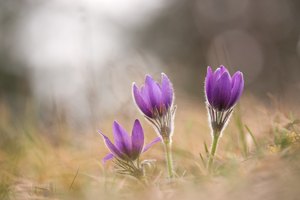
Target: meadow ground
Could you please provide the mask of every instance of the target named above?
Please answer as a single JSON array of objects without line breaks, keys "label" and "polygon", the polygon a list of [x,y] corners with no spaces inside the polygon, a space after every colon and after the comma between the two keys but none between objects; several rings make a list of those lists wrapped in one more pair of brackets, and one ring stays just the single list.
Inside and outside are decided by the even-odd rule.
[{"label": "meadow ground", "polygon": [[[298,185],[300,181],[300,122],[297,118],[298,109],[285,108],[282,104],[272,100],[270,104],[263,103],[248,95],[243,97],[221,139],[217,153],[212,174],[207,173],[205,165],[207,158],[205,143],[209,148],[211,140],[206,110],[202,102],[190,101],[177,102],[178,110],[176,115],[175,130],[173,141],[173,155],[177,176],[172,182],[168,181],[165,168],[163,148],[161,144],[157,144],[146,153],[142,155],[142,159],[155,159],[152,165],[147,168],[147,185],[133,178],[116,174],[112,162],[103,165],[100,160],[108,152],[100,136],[92,127],[84,133],[76,133],[60,119],[47,127],[40,125],[30,106],[20,118],[13,114],[3,102],[0,107],[0,200],[13,199],[21,200],[32,199],[119,199],[170,199],[174,200],[189,199],[277,199],[299,199],[300,193]],[[111,127],[114,117],[107,118],[96,126],[112,138]],[[143,124],[147,142],[156,136],[151,126],[137,113]],[[118,115],[117,119],[127,130],[131,129],[134,118],[123,115]]]}]

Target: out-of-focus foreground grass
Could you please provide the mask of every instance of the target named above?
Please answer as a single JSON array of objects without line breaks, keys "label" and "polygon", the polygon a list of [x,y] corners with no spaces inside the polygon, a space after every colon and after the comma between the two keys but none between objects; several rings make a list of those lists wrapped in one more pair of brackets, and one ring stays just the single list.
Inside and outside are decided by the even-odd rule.
[{"label": "out-of-focus foreground grass", "polygon": [[[199,199],[203,198],[220,199],[298,199],[300,195],[298,187],[300,183],[300,150],[299,146],[300,122],[292,113],[275,104],[266,106],[251,97],[244,97],[240,105],[236,108],[233,116],[221,139],[214,165],[213,175],[208,175],[205,166],[206,156],[205,143],[209,149],[211,140],[205,107],[202,102],[177,102],[178,108],[176,117],[173,147],[177,177],[171,184],[166,177],[163,149],[159,143],[142,156],[143,159],[156,159],[155,163],[147,168],[148,185],[144,185],[135,179],[115,174],[112,162],[103,165],[100,160],[108,152],[101,138],[93,128],[83,134],[73,132],[61,118],[46,126],[42,126],[30,105],[22,117],[10,111],[4,103],[0,104],[0,199],[112,199]],[[136,113],[143,123],[147,142],[156,137],[153,129]],[[108,119],[104,122],[98,124],[98,128],[112,137],[111,131],[112,119]],[[123,116],[116,117],[120,123],[125,125],[127,130],[131,129],[134,118]]]}]

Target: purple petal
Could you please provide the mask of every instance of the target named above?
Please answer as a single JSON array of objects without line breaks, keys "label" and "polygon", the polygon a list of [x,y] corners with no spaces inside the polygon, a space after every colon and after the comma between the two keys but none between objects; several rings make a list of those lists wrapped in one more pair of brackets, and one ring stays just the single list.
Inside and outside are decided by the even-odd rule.
[{"label": "purple petal", "polygon": [[155,138],[152,142],[151,142],[144,147],[143,152],[145,152],[151,147],[158,142],[161,142],[162,141],[160,137]]},{"label": "purple petal", "polygon": [[144,133],[141,125],[139,121],[140,120],[135,120],[135,121],[132,132],[131,141],[132,147],[131,158],[134,160],[138,158],[143,149],[144,145]]},{"label": "purple petal", "polygon": [[171,106],[173,101],[173,95],[174,95],[173,91],[173,87],[171,82],[167,76],[163,73],[161,75],[161,87],[163,103],[165,104],[167,108]]},{"label": "purple petal", "polygon": [[116,121],[114,121],[113,128],[113,132],[115,144],[119,151],[128,156],[130,156],[131,150],[131,139],[130,137],[124,128],[119,125]]},{"label": "purple petal", "polygon": [[223,110],[227,108],[226,106],[227,106],[230,100],[231,92],[231,78],[228,72],[227,71],[223,73],[220,78],[216,80],[213,87],[214,87],[212,94],[212,106],[219,110]]},{"label": "purple petal", "polygon": [[147,75],[146,77],[145,84],[145,90],[146,88],[148,92],[151,105],[154,109],[155,108],[159,109],[162,103],[162,93],[160,88],[158,84],[153,80],[151,76]]},{"label": "purple petal", "polygon": [[135,102],[139,108],[146,116],[151,117],[152,115],[152,113],[147,102],[144,99],[146,98],[143,98],[139,90],[135,84],[133,84],[133,95]]},{"label": "purple petal", "polygon": [[124,156],[116,147],[109,139],[107,136],[105,136],[99,129],[98,133],[101,134],[107,147],[113,155],[120,158],[124,158]]},{"label": "purple petal", "polygon": [[214,73],[214,79],[215,81],[219,79],[223,74],[224,73],[226,72],[229,73],[225,66],[222,65],[218,68],[217,69]]},{"label": "purple petal", "polygon": [[243,91],[244,85],[244,83],[243,74],[239,71],[235,73],[232,78],[232,82],[231,97],[228,106],[229,108],[235,105],[239,99]]},{"label": "purple petal", "polygon": [[111,153],[107,154],[102,160],[102,162],[104,165],[107,161],[112,159],[113,157],[114,159],[114,155]]},{"label": "purple petal", "polygon": [[149,95],[149,90],[148,92],[149,88],[148,90],[149,87],[147,85],[143,85],[142,87],[141,85],[140,93],[144,101],[148,107],[149,110],[152,111],[152,107],[151,102]]},{"label": "purple petal", "polygon": [[213,72],[210,66],[208,66],[207,70],[207,74],[205,80],[205,92],[207,100],[211,105],[212,103],[212,99],[213,83]]}]

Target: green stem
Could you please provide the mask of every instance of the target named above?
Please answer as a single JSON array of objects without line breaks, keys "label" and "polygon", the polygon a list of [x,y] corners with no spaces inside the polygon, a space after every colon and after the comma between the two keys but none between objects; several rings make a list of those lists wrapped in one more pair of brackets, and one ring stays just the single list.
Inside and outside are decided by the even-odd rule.
[{"label": "green stem", "polygon": [[165,140],[164,143],[165,152],[166,156],[167,167],[168,173],[170,179],[174,177],[173,164],[172,155],[171,146],[171,142],[169,140]]},{"label": "green stem", "polygon": [[220,134],[218,132],[214,132],[213,136],[213,140],[210,153],[207,167],[209,171],[211,170],[213,163],[214,157],[217,147]]}]

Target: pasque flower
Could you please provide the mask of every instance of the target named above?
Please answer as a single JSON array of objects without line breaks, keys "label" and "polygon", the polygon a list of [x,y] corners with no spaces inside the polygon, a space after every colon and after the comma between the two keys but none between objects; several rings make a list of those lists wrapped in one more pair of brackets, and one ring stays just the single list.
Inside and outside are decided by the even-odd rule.
[{"label": "pasque flower", "polygon": [[165,139],[171,139],[171,135],[173,132],[173,120],[175,113],[175,108],[177,108],[173,105],[174,95],[173,88],[172,84],[167,76],[162,72],[161,79],[161,83],[155,82],[150,75],[146,75],[145,84],[138,88],[134,82],[133,85],[133,96],[136,104],[139,109],[145,116],[157,129],[160,135]]},{"label": "pasque flower", "polygon": [[142,153],[148,150],[151,146],[160,141],[162,141],[160,137],[155,138],[152,142],[145,146],[144,143],[144,132],[139,120],[135,120],[133,127],[131,137],[127,132],[122,126],[115,121],[113,125],[114,144],[109,138],[100,131],[98,131],[102,136],[106,145],[110,152],[103,159],[103,163],[110,159],[115,158],[117,165],[122,169],[121,172],[136,176],[140,176],[142,174],[142,170],[140,164],[139,158]]},{"label": "pasque flower", "polygon": [[150,75],[146,75],[145,83],[139,89],[134,82],[133,85],[133,97],[136,104],[139,109],[148,121],[155,127],[156,131],[162,139],[165,145],[167,164],[168,162],[168,168],[169,176],[172,177],[173,175],[173,169],[171,153],[171,149],[172,137],[174,126],[174,120],[176,108],[174,105],[174,92],[172,84],[168,77],[163,73],[161,75],[161,83],[156,82]]},{"label": "pasque flower", "polygon": [[231,109],[235,105],[239,99],[242,93],[244,85],[243,74],[238,71],[231,77],[227,69],[223,65],[214,72],[212,70],[209,66],[207,70],[207,75],[205,81],[205,90],[207,101],[212,108],[219,111],[223,111]]},{"label": "pasque flower", "polygon": [[239,71],[235,73],[232,77],[228,71],[224,66],[220,66],[214,73],[210,66],[208,67],[205,82],[205,92],[207,103],[207,108],[209,113],[211,126],[212,130],[213,141],[210,158],[208,164],[209,168],[211,164],[212,164],[218,141],[219,138],[230,117],[234,107],[238,101],[243,91],[244,83],[243,74]]}]

